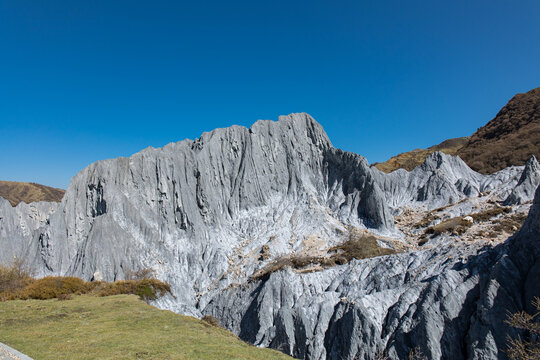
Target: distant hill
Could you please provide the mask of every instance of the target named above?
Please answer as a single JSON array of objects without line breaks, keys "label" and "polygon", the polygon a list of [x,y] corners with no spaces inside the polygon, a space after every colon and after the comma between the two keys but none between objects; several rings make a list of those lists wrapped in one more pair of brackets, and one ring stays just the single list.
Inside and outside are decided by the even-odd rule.
[{"label": "distant hill", "polygon": [[471,136],[468,144],[458,150],[458,155],[474,170],[483,173],[492,173],[512,165],[524,165],[531,155],[540,156],[540,87],[523,94],[517,94],[502,108],[495,118],[479,129]]},{"label": "distant hill", "polygon": [[21,202],[29,203],[33,202],[42,201],[59,202],[62,200],[65,190],[50,187],[39,184],[22,182],[4,181],[0,181],[0,196],[4,198],[10,202],[12,206],[15,206]]},{"label": "distant hill", "polygon": [[467,137],[463,137],[461,138],[455,138],[447,140],[437,145],[435,145],[427,149],[416,149],[409,152],[401,153],[382,163],[375,163],[374,166],[384,172],[388,173],[400,168],[403,168],[410,171],[424,162],[424,161],[432,152],[439,151],[451,155],[456,155],[457,151],[467,143],[469,138]]},{"label": "distant hill", "polygon": [[515,95],[499,112],[496,117],[480,128],[470,137],[450,139],[427,149],[417,149],[397,155],[384,162],[372,164],[379,169],[387,173],[402,168],[410,171],[423,162],[432,152],[439,151],[452,155],[458,155],[475,171],[486,174],[493,173],[513,165],[524,165],[531,155],[540,156],[540,87],[525,93]]}]

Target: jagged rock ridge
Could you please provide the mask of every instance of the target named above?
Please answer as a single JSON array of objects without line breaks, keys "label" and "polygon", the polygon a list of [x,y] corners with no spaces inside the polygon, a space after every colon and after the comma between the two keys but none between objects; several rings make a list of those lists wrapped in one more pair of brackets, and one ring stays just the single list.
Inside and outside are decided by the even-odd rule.
[{"label": "jagged rock ridge", "polygon": [[[466,344],[452,332],[461,333],[465,325],[455,320],[456,328],[446,324],[462,312],[474,313],[469,297],[479,291],[477,274],[487,273],[495,261],[492,251],[446,245],[434,249],[360,261],[308,274],[299,274],[289,269],[252,282],[247,281],[256,271],[283,255],[326,248],[345,240],[349,227],[366,228],[378,234],[402,238],[392,218],[404,206],[433,208],[473,196],[489,188],[504,200],[512,193],[520,194],[520,203],[531,199],[537,168],[511,167],[493,175],[485,176],[472,171],[458,158],[435,152],[422,166],[410,172],[400,170],[388,175],[369,167],[364,157],[334,148],[321,126],[306,114],[293,114],[274,121],[258,121],[250,128],[235,126],[206,133],[196,140],[186,140],[157,149],[149,148],[132,156],[94,163],[75,176],[60,204],[38,203],[11,208],[7,202],[0,201],[0,245],[7,250],[0,253],[0,262],[8,262],[14,255],[28,259],[40,275],[67,274],[91,279],[98,270],[105,280],[121,279],[126,271],[146,267],[154,268],[161,279],[172,283],[175,296],[160,300],[157,305],[192,315],[212,314],[244,339],[263,346],[270,346],[305,359],[345,359],[355,355],[369,359],[372,351],[383,350],[401,358],[416,343],[434,358],[440,358],[450,346],[472,347],[468,354],[476,353],[492,357],[495,343],[475,345],[476,337]],[[448,257],[464,259],[478,254],[480,260],[463,267],[457,260],[445,261]],[[448,307],[437,315],[422,312],[422,306]],[[264,244],[268,246],[270,257],[261,260],[259,255]],[[431,327],[449,328],[445,336],[431,331]],[[442,345],[435,345],[439,335],[445,337]],[[449,298],[441,299],[440,293],[454,294]]]}]

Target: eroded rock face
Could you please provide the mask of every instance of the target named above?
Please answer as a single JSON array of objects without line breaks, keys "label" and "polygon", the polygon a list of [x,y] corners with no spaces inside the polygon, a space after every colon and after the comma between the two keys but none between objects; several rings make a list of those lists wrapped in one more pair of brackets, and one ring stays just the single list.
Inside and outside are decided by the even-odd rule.
[{"label": "eroded rock face", "polygon": [[406,359],[411,350],[419,346],[422,353],[431,359],[494,359],[505,358],[506,336],[516,333],[504,323],[507,313],[530,309],[532,298],[540,295],[540,187],[523,229],[507,242],[494,248],[470,244],[465,246],[447,245],[432,249],[351,262],[346,265],[309,274],[298,274],[291,270],[272,273],[266,279],[223,291],[209,303],[203,312],[220,318],[225,325],[246,340],[261,346],[270,346],[299,358],[312,359],[373,359],[376,353],[386,353],[392,359]]},{"label": "eroded rock face", "polygon": [[520,178],[517,184],[508,197],[505,201],[505,205],[516,205],[524,203],[531,200],[536,189],[540,183],[540,165],[536,159],[534,154],[527,162]]},{"label": "eroded rock face", "polygon": [[[51,274],[74,275],[89,280],[98,275],[105,280],[121,279],[129,269],[153,268],[160,279],[170,282],[176,297],[161,298],[155,305],[191,315],[211,314],[245,340],[307,359],[372,359],[375,352],[386,352],[394,358],[406,357],[410,348],[417,346],[431,358],[498,358],[506,330],[499,312],[523,308],[519,292],[509,290],[517,284],[536,284],[534,278],[523,278],[525,272],[536,263],[531,251],[514,252],[512,242],[495,248],[441,241],[439,247],[364,260],[304,274],[285,269],[251,281],[252,275],[283,255],[319,252],[347,239],[349,228],[369,229],[372,233],[403,239],[392,218],[404,206],[436,208],[490,191],[502,200],[517,192],[522,203],[532,199],[532,193],[518,189],[538,172],[536,167],[512,167],[491,175],[481,175],[468,168],[459,158],[436,153],[427,158],[424,164],[410,172],[399,170],[387,175],[369,166],[364,157],[334,148],[320,125],[307,114],[292,114],[275,121],[258,121],[249,129],[237,126],[205,133],[199,139],[175,142],[158,149],[148,148],[128,158],[98,161],[75,175],[61,204],[22,204],[14,208],[0,198],[0,262],[5,263],[14,256],[25,257],[41,276]],[[519,263],[526,252],[530,260]]]}]

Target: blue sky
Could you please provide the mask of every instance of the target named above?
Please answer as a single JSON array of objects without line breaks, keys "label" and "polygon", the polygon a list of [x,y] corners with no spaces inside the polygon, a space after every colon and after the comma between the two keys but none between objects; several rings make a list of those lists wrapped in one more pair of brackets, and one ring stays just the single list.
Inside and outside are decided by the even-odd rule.
[{"label": "blue sky", "polygon": [[540,1],[481,0],[473,1],[384,1],[143,1],[0,1],[0,179],[36,182],[65,189],[74,174],[94,161],[132,154],[148,146],[162,146],[170,142],[199,136],[202,132],[235,124],[248,126],[258,119],[276,119],[281,113],[308,112],[324,126],[334,146],[361,154],[371,162],[382,161],[398,153],[438,143],[447,138],[469,135],[492,118],[513,95],[540,86]]}]

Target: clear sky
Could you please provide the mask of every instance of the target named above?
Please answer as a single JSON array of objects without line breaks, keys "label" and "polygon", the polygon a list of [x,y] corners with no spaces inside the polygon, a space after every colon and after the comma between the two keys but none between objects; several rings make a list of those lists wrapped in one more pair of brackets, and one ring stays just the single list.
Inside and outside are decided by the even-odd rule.
[{"label": "clear sky", "polygon": [[93,161],[130,155],[150,145],[156,147],[187,138],[196,139],[202,132],[235,124],[248,126],[258,119],[276,119],[281,113],[308,112],[324,126],[334,146],[364,155],[369,162],[382,161],[398,153],[438,143],[444,139],[469,135],[490,120],[513,95],[540,86],[540,1],[499,0],[437,1],[432,0],[310,1],[155,1],[62,1],[0,0],[0,179],[36,182],[65,189],[73,175]]}]

